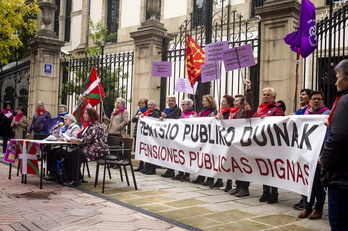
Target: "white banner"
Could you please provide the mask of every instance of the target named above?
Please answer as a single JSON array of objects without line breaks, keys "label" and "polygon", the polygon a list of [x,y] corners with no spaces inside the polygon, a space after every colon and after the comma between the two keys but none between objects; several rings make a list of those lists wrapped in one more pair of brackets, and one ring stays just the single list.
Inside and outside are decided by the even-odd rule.
[{"label": "white banner", "polygon": [[210,117],[182,119],[165,119],[161,121],[155,118],[145,117],[139,119],[137,133],[135,158],[161,166],[194,174],[218,178],[248,181],[282,188],[305,195],[310,195],[311,187],[319,154],[322,146],[326,131],[325,121],[328,116],[314,115],[297,116],[293,115],[284,117],[271,117],[244,119],[218,120]]}]

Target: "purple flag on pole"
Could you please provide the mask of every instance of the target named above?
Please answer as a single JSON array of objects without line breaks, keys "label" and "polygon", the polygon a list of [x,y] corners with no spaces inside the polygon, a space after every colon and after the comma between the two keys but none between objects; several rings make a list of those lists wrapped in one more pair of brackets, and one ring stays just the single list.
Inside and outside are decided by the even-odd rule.
[{"label": "purple flag on pole", "polygon": [[303,58],[305,58],[311,54],[317,47],[316,19],[315,12],[315,5],[308,0],[302,0],[300,15],[299,28],[298,30],[292,33],[287,35],[284,39],[285,43],[289,45],[292,50],[297,53],[300,48],[300,53]]}]

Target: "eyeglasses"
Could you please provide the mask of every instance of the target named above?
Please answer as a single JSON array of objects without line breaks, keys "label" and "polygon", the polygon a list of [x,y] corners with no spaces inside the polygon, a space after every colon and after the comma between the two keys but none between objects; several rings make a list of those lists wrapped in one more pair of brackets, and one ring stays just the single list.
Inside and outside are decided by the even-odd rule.
[{"label": "eyeglasses", "polygon": [[313,98],[310,100],[315,101],[321,101],[323,99],[319,98]]},{"label": "eyeglasses", "polygon": [[183,106],[188,105],[186,104],[183,103],[183,104],[180,105]]}]

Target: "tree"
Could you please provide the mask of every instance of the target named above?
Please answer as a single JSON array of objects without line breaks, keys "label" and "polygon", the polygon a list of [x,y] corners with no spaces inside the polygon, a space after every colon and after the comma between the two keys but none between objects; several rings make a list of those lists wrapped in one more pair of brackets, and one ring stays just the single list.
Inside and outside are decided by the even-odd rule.
[{"label": "tree", "polygon": [[37,6],[36,0],[2,0],[0,3],[0,63],[3,65],[22,57],[28,55],[28,50],[27,42],[36,34],[38,5]]},{"label": "tree", "polygon": [[117,97],[121,97],[125,98],[127,91],[127,86],[120,84],[120,80],[128,78],[128,73],[123,70],[122,66],[115,66],[115,63],[107,62],[109,55],[103,55],[104,45],[110,41],[114,40],[116,33],[108,34],[108,30],[101,22],[95,23],[89,19],[89,28],[88,32],[89,38],[93,41],[94,47],[87,47],[85,51],[87,58],[74,59],[70,60],[67,69],[69,73],[74,73],[74,79],[67,81],[62,84],[62,97],[69,95],[73,95],[77,98],[80,94],[84,92],[86,81],[90,73],[92,65],[95,65],[103,87],[106,96],[103,103],[106,115],[110,115],[113,109],[114,102]]}]

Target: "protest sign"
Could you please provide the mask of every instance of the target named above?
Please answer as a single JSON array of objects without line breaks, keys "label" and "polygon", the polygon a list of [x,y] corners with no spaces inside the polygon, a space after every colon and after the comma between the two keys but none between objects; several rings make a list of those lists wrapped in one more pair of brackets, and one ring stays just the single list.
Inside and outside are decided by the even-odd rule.
[{"label": "protest sign", "polygon": [[213,62],[215,63],[210,63],[201,65],[201,83],[208,82],[222,78],[221,77],[220,70],[220,66],[218,62]]},{"label": "protest sign", "polygon": [[188,93],[191,94],[195,94],[198,84],[198,82],[195,83],[193,88],[192,88],[190,83],[188,79],[184,79],[180,78],[176,81],[175,91],[180,92]]},{"label": "protest sign", "polygon": [[222,55],[222,51],[228,49],[228,41],[222,41],[220,42],[206,44],[205,51],[205,62],[207,63],[221,61],[223,60]]},{"label": "protest sign", "polygon": [[171,77],[172,71],[172,62],[163,61],[159,61],[157,62],[153,62],[152,65],[152,76],[157,77]]},{"label": "protest sign", "polygon": [[241,68],[255,65],[255,60],[253,55],[252,48],[251,44],[246,44],[246,45],[229,49],[227,50],[222,51],[222,56],[224,63],[226,72],[227,71],[235,70]]},{"label": "protest sign", "polygon": [[240,180],[254,182],[282,188],[305,195],[310,195],[313,180],[320,150],[322,146],[326,131],[325,121],[327,116],[313,115],[306,116],[268,117],[261,118],[222,120],[206,117],[173,120],[165,119],[161,121],[154,118],[144,117],[139,120],[138,125],[135,158],[141,160],[165,167],[189,173],[217,178]]}]

